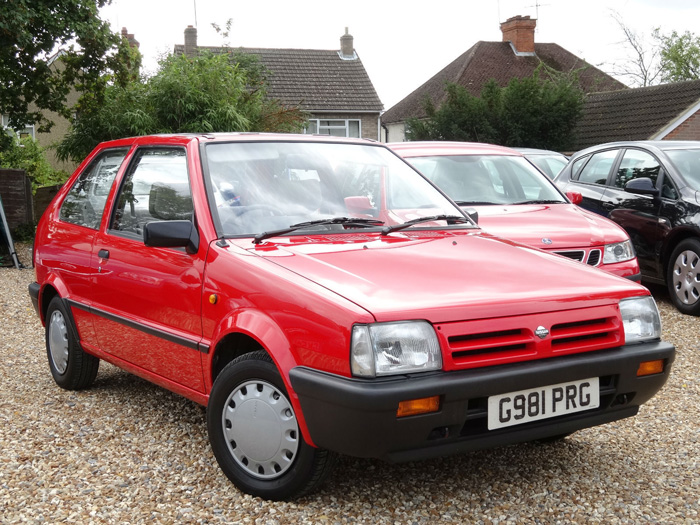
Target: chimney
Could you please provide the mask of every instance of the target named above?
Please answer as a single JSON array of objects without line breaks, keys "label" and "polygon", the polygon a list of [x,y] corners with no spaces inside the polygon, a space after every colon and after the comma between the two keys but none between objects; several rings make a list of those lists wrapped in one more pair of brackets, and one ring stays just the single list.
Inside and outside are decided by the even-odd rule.
[{"label": "chimney", "polygon": [[534,39],[536,23],[536,19],[532,19],[528,16],[522,16],[518,15],[510,18],[500,24],[503,42],[510,42],[516,54],[535,54],[535,44]]},{"label": "chimney", "polygon": [[354,40],[352,36],[348,32],[348,27],[345,28],[345,33],[340,39],[340,54],[341,59],[352,60],[356,58],[354,50]]},{"label": "chimney", "polygon": [[197,29],[191,25],[188,25],[184,32],[184,43],[185,55],[189,57],[194,57],[197,53]]},{"label": "chimney", "polygon": [[128,33],[127,27],[123,27],[121,31],[122,38],[126,38],[130,46],[130,47],[134,47],[139,48],[140,44],[139,43],[135,38],[134,34],[132,34]]}]

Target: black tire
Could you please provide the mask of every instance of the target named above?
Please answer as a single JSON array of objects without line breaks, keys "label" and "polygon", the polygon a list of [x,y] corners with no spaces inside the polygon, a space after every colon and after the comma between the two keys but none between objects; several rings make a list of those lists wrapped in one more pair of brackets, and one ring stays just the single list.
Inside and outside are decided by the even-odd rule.
[{"label": "black tire", "polygon": [[47,355],[51,373],[57,385],[66,390],[79,390],[89,387],[94,381],[97,375],[99,367],[99,358],[84,352],[77,339],[77,332],[72,323],[72,319],[62,299],[58,296],[53,298],[49,304],[46,315],[45,332]]},{"label": "black tire", "polygon": [[667,283],[670,299],[676,308],[681,312],[688,315],[700,316],[700,240],[693,238],[689,238],[680,242],[672,252],[669,262],[667,274]]},{"label": "black tire", "polygon": [[335,462],[335,455],[329,451],[312,447],[305,442],[299,430],[296,418],[283,382],[273,362],[266,352],[259,350],[239,357],[227,365],[215,380],[207,409],[207,424],[210,443],[220,468],[238,489],[248,494],[270,500],[289,500],[309,493],[317,489],[329,475]]}]

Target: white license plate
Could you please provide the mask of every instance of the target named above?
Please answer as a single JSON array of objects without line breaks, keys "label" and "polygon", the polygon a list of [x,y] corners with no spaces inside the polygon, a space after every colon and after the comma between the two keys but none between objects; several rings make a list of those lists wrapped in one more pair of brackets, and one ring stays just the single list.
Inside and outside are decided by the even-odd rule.
[{"label": "white license plate", "polygon": [[592,409],[599,407],[599,382],[598,377],[546,386],[514,392],[492,396],[488,397],[488,429],[492,430]]}]

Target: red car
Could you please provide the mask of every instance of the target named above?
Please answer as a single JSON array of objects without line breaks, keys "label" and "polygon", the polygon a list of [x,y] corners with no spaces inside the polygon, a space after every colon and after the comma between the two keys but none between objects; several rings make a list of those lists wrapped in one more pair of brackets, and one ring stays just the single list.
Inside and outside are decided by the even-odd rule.
[{"label": "red car", "polygon": [[490,233],[562,255],[626,278],[639,282],[642,276],[629,235],[615,223],[576,205],[581,199],[581,195],[574,193],[563,195],[552,182],[530,163],[522,153],[500,146],[478,143],[442,142],[403,142],[388,145],[437,185],[460,206],[477,210],[479,226]]},{"label": "red car", "polygon": [[411,460],[524,441],[560,437],[577,430],[631,416],[665,384],[676,351],[660,339],[660,316],[646,287],[483,232],[439,190],[385,146],[369,141],[302,135],[212,134],[139,137],[103,143],[84,161],[52,202],[37,227],[34,256],[36,280],[28,290],[45,328],[49,369],[59,387],[78,390],[92,385],[102,359],[206,406],[210,444],[222,470],[240,490],[269,499],[288,499],[315,490],[329,473],[336,453],[398,461]]}]

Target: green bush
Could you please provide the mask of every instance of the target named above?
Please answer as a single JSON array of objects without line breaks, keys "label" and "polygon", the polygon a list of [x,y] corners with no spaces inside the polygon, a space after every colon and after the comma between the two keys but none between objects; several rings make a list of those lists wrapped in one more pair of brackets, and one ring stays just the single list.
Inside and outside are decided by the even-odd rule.
[{"label": "green bush", "polygon": [[39,187],[62,184],[68,179],[69,175],[66,171],[58,170],[51,167],[44,153],[45,149],[40,147],[38,143],[29,136],[18,141],[16,140],[5,150],[0,151],[0,167],[14,169],[24,170],[31,181],[33,192]]}]

